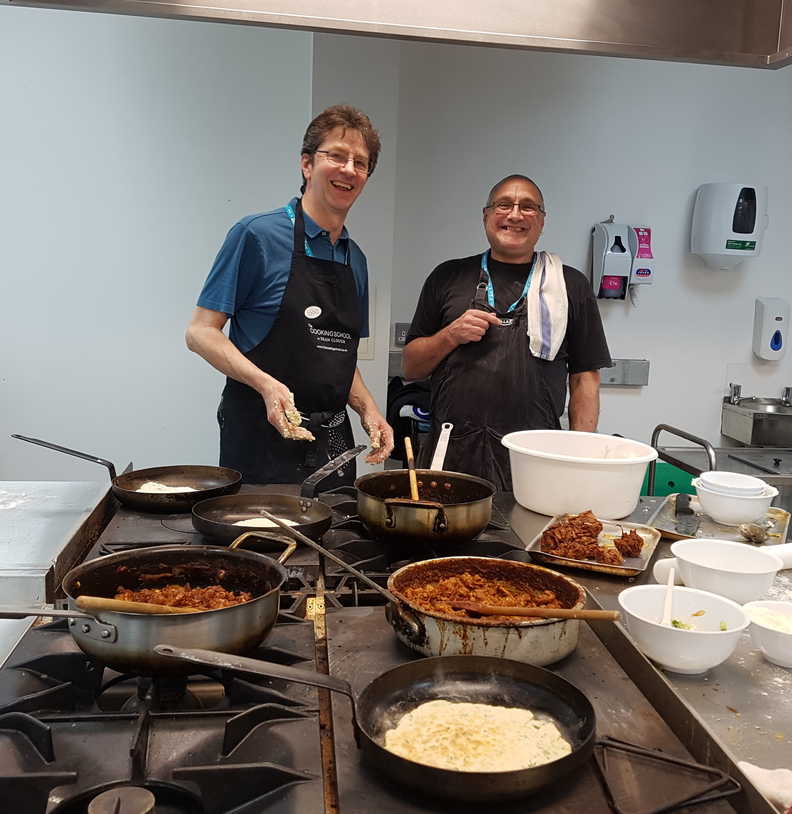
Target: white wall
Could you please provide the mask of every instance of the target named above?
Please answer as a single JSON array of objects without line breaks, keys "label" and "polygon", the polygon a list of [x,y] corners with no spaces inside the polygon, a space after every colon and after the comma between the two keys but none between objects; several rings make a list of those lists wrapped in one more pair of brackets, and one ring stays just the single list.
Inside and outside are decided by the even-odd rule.
[{"label": "white wall", "polygon": [[297,189],[300,138],[311,113],[311,34],[250,27],[0,7],[0,91],[3,125],[0,129],[0,264],[0,480],[106,478],[101,467],[8,439],[10,431],[37,436],[112,459],[122,467],[132,458],[136,466],[184,463],[216,463],[219,448],[215,412],[223,377],[184,348],[183,333],[198,293],[228,227],[242,215],[281,206]]},{"label": "white wall", "polygon": [[[528,173],[542,186],[549,212],[541,247],[559,252],[567,263],[588,271],[591,225],[615,213],[617,221],[652,226],[657,279],[635,308],[624,302],[602,302],[601,311],[613,356],[651,360],[649,387],[603,390],[600,429],[647,440],[654,425],[664,421],[718,442],[721,398],[730,379],[743,383],[743,394],[778,395],[783,386],[792,384],[792,352],[780,363],[759,363],[750,353],[755,296],[792,297],[787,240],[792,212],[792,69],[769,71],[442,45],[403,44],[401,56],[395,255],[392,320],[410,321],[424,276],[441,260],[479,252],[485,246],[480,219],[481,206],[491,185],[510,172]],[[688,251],[690,215],[696,187],[712,180],[769,185],[770,225],[762,255],[732,273],[710,271]]]},{"label": "white wall", "polygon": [[[396,41],[317,34],[314,39],[313,114],[333,104],[352,104],[367,113],[380,134],[382,147],[377,167],[360,198],[351,211],[347,223],[350,233],[367,255],[370,289],[370,330],[373,341],[373,359],[359,361],[361,374],[384,415],[386,407],[387,371],[390,332],[392,272],[394,257],[395,180],[398,134],[398,93],[400,46]],[[353,421],[358,443],[367,443],[368,439],[354,415]],[[358,474],[381,467],[366,466],[361,456],[358,460]]]}]

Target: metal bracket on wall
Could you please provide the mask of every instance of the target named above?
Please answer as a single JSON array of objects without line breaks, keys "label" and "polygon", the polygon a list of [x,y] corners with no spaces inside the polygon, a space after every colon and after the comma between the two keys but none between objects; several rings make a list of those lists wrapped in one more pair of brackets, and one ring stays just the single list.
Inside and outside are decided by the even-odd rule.
[{"label": "metal bracket on wall", "polygon": [[612,386],[644,386],[648,385],[650,361],[645,359],[613,359],[613,366],[609,368],[604,368],[600,371],[601,381],[601,386],[605,387]]}]

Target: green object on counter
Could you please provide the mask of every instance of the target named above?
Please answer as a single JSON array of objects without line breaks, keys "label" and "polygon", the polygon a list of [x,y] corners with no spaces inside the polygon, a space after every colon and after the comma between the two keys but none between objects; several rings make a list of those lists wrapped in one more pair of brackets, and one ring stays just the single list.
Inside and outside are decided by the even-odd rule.
[{"label": "green object on counter", "polygon": [[[656,467],[654,496],[665,496],[676,493],[695,494],[695,489],[691,484],[694,476],[671,464],[664,462],[657,462]],[[641,495],[648,495],[648,484],[649,472],[648,467],[641,489]]]}]

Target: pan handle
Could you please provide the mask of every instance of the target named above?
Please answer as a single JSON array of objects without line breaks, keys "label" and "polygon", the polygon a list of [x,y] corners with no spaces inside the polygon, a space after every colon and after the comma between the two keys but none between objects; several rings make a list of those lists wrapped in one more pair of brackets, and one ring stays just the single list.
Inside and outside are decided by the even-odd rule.
[{"label": "pan handle", "polygon": [[368,447],[365,445],[358,445],[351,449],[332,459],[318,470],[305,479],[301,487],[300,494],[303,497],[314,498],[316,494],[319,483],[342,466],[359,455],[363,451]]},{"label": "pan handle", "polygon": [[20,619],[32,616],[53,617],[62,617],[80,619],[95,621],[95,617],[89,614],[69,609],[52,609],[41,607],[4,603],[0,605],[0,619]]},{"label": "pan handle", "polygon": [[385,498],[383,502],[385,506],[386,515],[385,520],[385,527],[392,529],[396,529],[396,519],[391,508],[401,506],[412,509],[421,508],[435,511],[436,515],[433,524],[433,529],[434,533],[442,534],[448,530],[448,523],[443,504],[439,502],[420,500],[416,501],[408,498]]},{"label": "pan handle", "polygon": [[112,481],[116,480],[116,470],[114,464],[108,460],[91,455],[42,440],[17,434],[12,434],[11,437],[20,440],[35,444],[56,451],[84,459],[105,466],[108,470]]},{"label": "pan handle", "polygon": [[[239,536],[229,545],[229,549],[237,549],[248,538],[253,537],[266,540],[270,543],[274,539],[270,536],[266,536],[256,532],[245,532]],[[286,546],[285,550],[280,554],[277,560],[278,564],[284,564],[289,557],[297,550],[297,543],[293,540],[288,541],[283,541]]]},{"label": "pan handle", "polygon": [[326,689],[344,694],[349,697],[354,711],[355,705],[351,685],[345,680],[324,674],[295,668],[278,663],[263,661],[246,657],[208,650],[193,648],[181,648],[167,644],[157,644],[153,649],[157,654],[191,662],[210,667],[229,669],[255,675],[269,677]]}]

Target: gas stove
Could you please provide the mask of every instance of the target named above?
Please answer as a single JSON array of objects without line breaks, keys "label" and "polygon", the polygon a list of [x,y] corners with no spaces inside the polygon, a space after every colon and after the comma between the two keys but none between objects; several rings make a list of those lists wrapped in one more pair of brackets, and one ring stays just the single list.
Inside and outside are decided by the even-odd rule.
[{"label": "gas stove", "polygon": [[[85,656],[77,647],[63,622],[36,626],[25,635],[0,673],[0,795],[6,810],[28,814],[316,814],[406,814],[410,812],[482,812],[482,805],[469,807],[405,793],[362,764],[352,733],[349,701],[306,686],[219,670],[200,671],[183,680],[148,679],[115,673]],[[327,672],[350,681],[356,692],[381,672],[418,656],[399,643],[385,619],[381,595],[303,547],[287,563],[289,580],[284,587],[278,623],[253,658]],[[333,525],[321,542],[382,586],[401,565],[429,557],[467,554],[529,561],[529,556],[509,525],[512,495],[496,495],[493,523],[474,541],[446,551],[443,546],[405,546],[373,539],[356,516],[355,497],[343,492],[320,495],[333,510]],[[651,745],[683,759],[690,757],[594,634],[584,625],[578,650],[555,668],[589,695],[597,710],[599,734]],[[121,508],[95,545],[88,558],[147,545],[213,543],[192,530],[190,520],[182,515],[144,515]],[[609,810],[608,793],[593,762],[566,784],[520,802],[497,806],[500,813]],[[683,787],[689,795],[703,784],[698,780],[680,780],[679,766],[663,767],[643,783],[639,769],[632,763],[624,769],[631,801],[646,811],[666,803]],[[702,804],[700,811],[728,811],[723,802]],[[303,618],[307,610],[316,616],[313,624]]]},{"label": "gas stove", "polygon": [[[0,673],[0,793],[5,810],[39,814],[149,814],[153,803],[156,814],[279,814],[323,811],[323,771],[320,751],[317,695],[311,687],[211,670],[180,679],[150,679],[115,673],[85,656],[76,646],[63,620],[29,630]],[[312,624],[283,613],[264,645],[251,655],[256,658],[312,669],[315,657]]]}]

